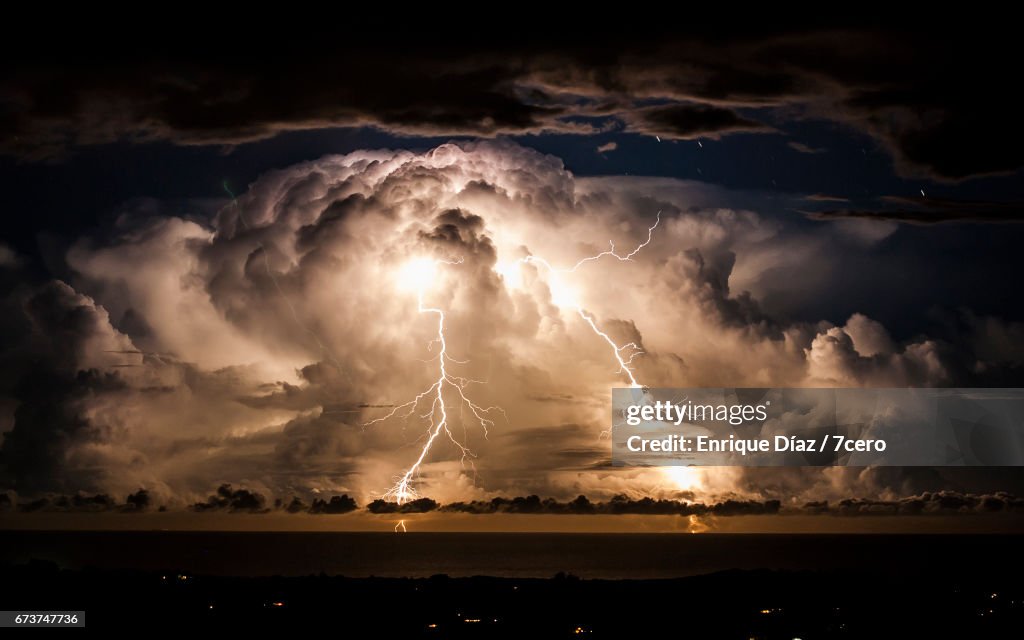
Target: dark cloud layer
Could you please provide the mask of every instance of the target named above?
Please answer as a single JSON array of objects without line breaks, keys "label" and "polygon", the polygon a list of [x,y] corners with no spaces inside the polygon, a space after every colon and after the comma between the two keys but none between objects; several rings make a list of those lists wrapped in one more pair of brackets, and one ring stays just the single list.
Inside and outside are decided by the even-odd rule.
[{"label": "dark cloud layer", "polygon": [[[1024,161],[1024,147],[1012,82],[1015,38],[988,23],[982,31],[960,21],[913,30],[799,25],[750,27],[730,22],[727,29],[700,24],[663,31],[649,23],[632,37],[603,31],[600,46],[594,44],[587,29],[534,32],[527,38],[467,33],[457,38],[438,38],[428,27],[414,31],[371,23],[339,33],[318,33],[307,24],[288,37],[284,28],[212,30],[205,36],[191,28],[188,48],[154,39],[90,34],[72,60],[51,54],[26,55],[38,49],[13,40],[3,50],[15,65],[0,79],[0,146],[9,153],[36,159],[56,157],[77,146],[114,142],[166,140],[177,144],[234,145],[288,131],[366,125],[401,134],[486,136],[551,132],[581,134],[617,129],[677,138],[711,137],[741,131],[771,131],[777,123],[807,118],[830,120],[872,136],[893,155],[898,172],[947,180],[1016,170]],[[86,36],[72,32],[63,34],[71,47]]]},{"label": "dark cloud layer", "polygon": [[106,512],[139,513],[149,510],[151,506],[151,499],[148,491],[141,489],[125,497],[124,502],[119,502],[113,497],[107,494],[94,494],[78,493],[71,495],[48,495],[26,500],[14,499],[7,493],[0,493],[0,512],[16,509],[26,514],[39,511],[54,512],[76,512],[95,513]]},{"label": "dark cloud layer", "polygon": [[[32,497],[13,496],[8,492],[0,493],[0,512],[15,510],[23,513],[44,512],[75,512],[98,513],[105,512],[128,513],[141,513],[153,510],[165,511],[176,508],[165,504],[156,506],[150,493],[144,488],[127,495],[123,502],[108,494],[91,494],[80,492],[72,495],[50,494]],[[229,484],[223,484],[206,501],[190,505],[189,510],[199,513],[215,512],[265,514],[274,511],[284,511],[288,513],[331,514],[343,514],[355,511],[360,507],[349,495],[332,496],[328,499],[314,499],[311,505],[307,505],[301,498],[295,497],[288,501],[276,498],[271,509],[267,498],[259,492],[243,488],[234,488]],[[438,506],[434,502],[432,508],[422,508],[419,512],[431,511]]]},{"label": "dark cloud layer", "polygon": [[219,486],[216,493],[212,495],[204,502],[194,504],[192,509],[199,512],[225,510],[231,512],[239,512],[260,513],[268,511],[266,507],[266,499],[262,494],[243,489],[233,489],[229,483]]},{"label": "dark cloud layer", "polygon": [[[379,515],[442,512],[478,515],[505,514],[549,515],[625,515],[722,517],[776,515],[827,515],[847,517],[866,516],[908,516],[1024,513],[1024,498],[1005,492],[978,494],[943,490],[889,500],[857,498],[811,501],[798,506],[783,507],[780,500],[727,500],[715,503],[649,498],[633,499],[621,494],[606,501],[593,502],[582,494],[569,502],[534,495],[442,504],[428,498],[421,498],[404,504],[375,500],[365,507],[367,512]],[[332,515],[354,513],[360,508],[348,495],[314,500],[312,507],[295,497],[289,502],[277,499],[273,509],[266,507],[267,499],[260,494],[224,484],[205,502],[191,506],[192,511],[266,514],[272,511]],[[0,512],[16,510],[20,512],[141,513],[152,508],[149,492],[141,488],[121,502],[106,494],[48,495],[32,499],[19,500],[0,492]]]},{"label": "dark cloud layer", "polygon": [[900,222],[923,225],[954,222],[997,223],[1024,223],[1024,202],[970,201],[927,197],[911,198],[900,196],[883,196],[879,208],[852,208],[830,209],[804,213],[810,218],[820,220],[831,220],[844,218]]},{"label": "dark cloud layer", "polygon": [[997,492],[993,494],[968,494],[952,491],[939,491],[893,500],[844,499],[832,504],[826,501],[810,502],[803,506],[802,511],[813,513],[830,513],[843,516],[879,515],[930,515],[978,513],[1024,512],[1024,500],[1006,492]]},{"label": "dark cloud layer", "polygon": [[535,495],[525,497],[507,498],[495,498],[489,501],[458,502],[441,506],[442,511],[478,514],[511,513],[559,515],[679,515],[683,516],[696,515],[734,516],[743,515],[769,515],[778,513],[781,505],[779,500],[756,501],[752,500],[728,500],[713,504],[646,498],[635,500],[623,495],[616,496],[606,502],[591,502],[584,494],[568,502],[561,502],[551,498],[542,499]]},{"label": "dark cloud layer", "polygon": [[629,130],[648,134],[667,139],[693,139],[703,137],[717,138],[728,133],[770,131],[770,128],[754,120],[743,117],[731,109],[707,105],[681,104],[674,104],[638,110],[629,116]]},{"label": "dark cloud layer", "polygon": [[318,514],[336,514],[347,513],[356,510],[358,506],[355,500],[346,495],[340,496],[332,496],[329,500],[319,499],[315,499],[309,509],[309,513]]}]

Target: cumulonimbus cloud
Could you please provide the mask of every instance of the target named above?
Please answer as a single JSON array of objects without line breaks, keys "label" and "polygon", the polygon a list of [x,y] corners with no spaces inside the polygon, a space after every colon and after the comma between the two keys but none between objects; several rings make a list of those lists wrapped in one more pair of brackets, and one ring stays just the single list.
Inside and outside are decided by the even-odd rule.
[{"label": "cumulonimbus cloud", "polygon": [[[274,497],[295,497],[329,511],[324,495],[349,494],[364,504],[379,496],[416,455],[424,429],[416,418],[365,425],[430,385],[436,319],[417,312],[416,294],[402,278],[411,259],[442,260],[423,300],[444,309],[451,366],[468,381],[480,406],[501,405],[508,413],[488,433],[453,415],[453,427],[476,457],[465,457],[452,444],[439,443],[420,470],[421,493],[443,503],[534,493],[564,499],[576,495],[672,498],[693,490],[710,501],[790,498],[808,501],[932,491],[932,485],[843,470],[699,470],[690,485],[661,470],[612,470],[599,437],[607,422],[608,389],[625,381],[608,346],[576,312],[577,304],[614,340],[642,348],[634,367],[639,381],[660,386],[885,386],[957,384],[971,381],[965,357],[992,369],[1019,366],[1019,354],[1008,356],[972,332],[957,345],[926,337],[898,341],[878,322],[859,314],[840,324],[786,321],[766,311],[758,298],[767,274],[806,274],[807,247],[828,246],[830,230],[792,240],[778,222],[753,211],[702,204],[716,197],[693,183],[612,178],[577,179],[555,158],[504,142],[443,145],[427,152],[365,151],[308,162],[264,175],[208,221],[160,215],[124,220],[102,237],[79,239],[66,255],[73,279],[14,290],[4,299],[3,392],[6,429],[0,455],[6,485],[19,493],[87,490],[125,496],[142,486],[162,506],[263,510]],[[609,248],[638,245],[660,212],[660,222],[650,242],[633,260],[598,259],[571,273],[553,273],[525,256],[542,257],[558,270]],[[1020,329],[994,318],[977,318],[991,335],[1012,335]],[[817,250],[813,259],[827,267],[828,252]]]}]

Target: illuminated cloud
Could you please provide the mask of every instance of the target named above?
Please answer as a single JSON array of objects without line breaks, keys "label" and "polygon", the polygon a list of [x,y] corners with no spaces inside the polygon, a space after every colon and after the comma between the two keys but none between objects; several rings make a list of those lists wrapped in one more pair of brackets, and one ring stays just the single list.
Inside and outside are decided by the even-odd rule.
[{"label": "illuminated cloud", "polygon": [[[534,493],[564,500],[580,494],[605,503],[614,496],[724,500],[833,500],[855,496],[873,499],[934,489],[929,484],[851,470],[700,470],[684,476],[659,469],[611,470],[600,432],[608,427],[609,387],[627,383],[608,347],[576,312],[577,303],[618,345],[633,341],[645,353],[634,361],[638,381],[659,386],[891,386],[958,383],[975,371],[935,338],[896,341],[881,324],[858,313],[841,326],[781,319],[766,309],[761,297],[783,285],[822,296],[806,266],[811,261],[828,271],[838,242],[848,253],[864,250],[829,225],[798,235],[752,210],[722,206],[713,188],[681,181],[620,178],[577,179],[555,158],[503,142],[447,144],[425,152],[363,151],[309,162],[266,174],[207,221],[154,214],[121,219],[103,238],[79,238],[65,256],[74,278],[15,293],[2,303],[13,327],[1,352],[8,425],[0,453],[5,482],[22,496],[41,491],[89,491],[121,496],[144,487],[155,503],[180,508],[259,511],[286,496],[325,512],[349,507],[323,501],[342,492],[364,505],[381,496],[416,457],[426,424],[415,417],[363,426],[429,386],[435,369],[437,319],[417,313],[417,290],[446,313],[447,345],[455,374],[484,383],[472,385],[474,402],[503,406],[509,415],[485,435],[463,416],[453,415],[453,427],[475,456],[467,459],[449,442],[438,443],[421,468],[416,491],[442,504]],[[542,257],[557,269],[567,269],[586,256],[641,243],[660,211],[661,219],[650,243],[630,261],[604,259],[558,274],[526,256]],[[977,318],[1004,328],[986,343],[969,331],[960,350],[994,352],[998,337],[1017,335],[1019,327]],[[1019,354],[990,360],[987,367],[1019,366]]]}]

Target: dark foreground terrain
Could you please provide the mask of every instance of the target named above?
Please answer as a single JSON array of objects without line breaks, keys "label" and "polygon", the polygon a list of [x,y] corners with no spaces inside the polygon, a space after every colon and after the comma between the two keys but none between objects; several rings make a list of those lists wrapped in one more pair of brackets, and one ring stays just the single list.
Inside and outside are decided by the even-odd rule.
[{"label": "dark foreground terrain", "polygon": [[669,634],[673,637],[725,638],[984,637],[1020,637],[1024,626],[1024,589],[1020,580],[999,567],[982,567],[956,576],[942,571],[942,558],[936,558],[934,572],[897,577],[846,571],[726,571],[703,576],[665,580],[584,580],[562,574],[546,579],[429,577],[416,579],[331,577],[327,576],[243,578],[164,572],[90,569],[64,570],[46,561],[0,565],[0,610],[85,610],[88,628],[145,630],[225,628],[258,628],[262,630],[336,629],[340,637],[454,637],[458,638],[635,637],[639,634]]}]

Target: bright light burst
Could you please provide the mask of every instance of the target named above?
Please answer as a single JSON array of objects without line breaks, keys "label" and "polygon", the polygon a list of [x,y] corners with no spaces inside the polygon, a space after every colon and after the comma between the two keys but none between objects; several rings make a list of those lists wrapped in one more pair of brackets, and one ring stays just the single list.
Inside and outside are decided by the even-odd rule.
[{"label": "bright light burst", "polygon": [[427,258],[417,258],[407,262],[399,269],[397,276],[398,288],[403,291],[417,292],[421,294],[426,289],[432,285],[436,279],[438,268],[438,261]]},{"label": "bright light burst", "polygon": [[666,475],[673,485],[673,489],[684,491],[690,491],[702,487],[702,478],[701,471],[695,467],[679,466],[673,466],[671,467],[661,467],[660,470]]},{"label": "bright light burst", "polygon": [[[500,413],[507,418],[503,409],[497,406],[483,407],[472,401],[466,394],[467,386],[483,382],[455,375],[448,371],[448,364],[466,364],[448,355],[445,331],[445,313],[441,308],[424,305],[424,293],[435,284],[440,265],[458,265],[463,261],[446,261],[422,257],[408,261],[397,271],[396,279],[399,290],[416,292],[418,313],[437,315],[437,335],[428,345],[429,350],[438,345],[436,378],[429,387],[404,404],[398,405],[386,415],[363,424],[367,426],[397,418],[407,420],[414,416],[428,422],[425,438],[417,458],[384,495],[384,499],[392,499],[401,504],[419,497],[413,486],[420,469],[437,439],[443,436],[450,440],[461,452],[461,463],[472,465],[473,452],[455,437],[450,427],[446,393],[458,401],[456,406],[467,408],[487,436],[489,427],[494,426],[493,413]],[[565,276],[574,273],[583,266],[606,257],[611,257],[623,262],[630,261],[652,241],[654,231],[660,222],[660,211],[653,225],[649,227],[647,239],[627,254],[619,254],[610,240],[608,250],[580,260],[569,269],[557,269],[544,259],[530,254],[513,265],[502,264],[495,268],[509,286],[518,286],[521,282],[519,267],[527,263],[540,265],[548,271],[548,285],[554,304],[575,309],[579,316],[595,334],[608,344],[619,367],[617,373],[625,374],[632,388],[641,388],[631,365],[634,359],[643,353],[639,346],[632,342],[620,346],[599,327],[593,315],[584,310],[580,304],[576,290]],[[424,405],[425,412],[417,413]]]}]

